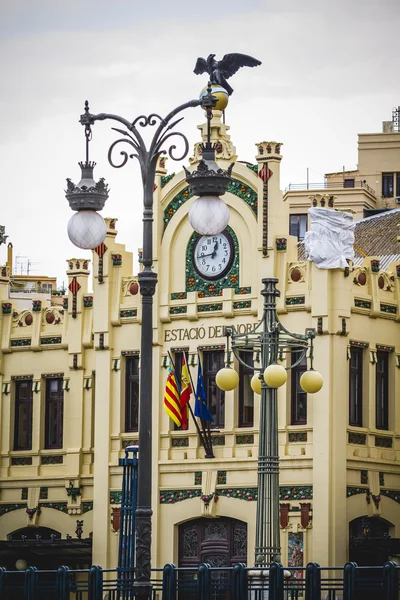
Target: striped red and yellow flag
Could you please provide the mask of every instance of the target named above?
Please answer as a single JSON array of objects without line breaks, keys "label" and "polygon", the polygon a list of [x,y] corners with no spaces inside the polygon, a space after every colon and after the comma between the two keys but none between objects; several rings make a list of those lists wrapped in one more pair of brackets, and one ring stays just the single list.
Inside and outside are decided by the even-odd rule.
[{"label": "striped red and yellow flag", "polygon": [[187,363],[186,362],[185,354],[183,351],[182,355],[181,370],[181,380],[180,399],[181,421],[182,425],[182,429],[188,429],[188,409],[187,405],[190,399],[192,392],[192,388],[191,386]]},{"label": "striped red and yellow flag", "polygon": [[180,396],[174,372],[170,364],[166,385],[164,396],[164,408],[168,416],[175,422],[177,426],[182,426],[182,415],[180,405]]}]

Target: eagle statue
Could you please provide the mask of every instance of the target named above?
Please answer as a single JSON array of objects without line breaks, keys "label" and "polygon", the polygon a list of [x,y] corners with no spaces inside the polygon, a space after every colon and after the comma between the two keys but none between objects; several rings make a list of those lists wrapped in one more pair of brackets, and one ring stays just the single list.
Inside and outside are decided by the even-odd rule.
[{"label": "eagle statue", "polygon": [[215,60],[215,54],[210,54],[207,59],[202,58],[198,58],[194,70],[194,74],[201,74],[205,72],[209,74],[211,83],[220,85],[227,91],[228,95],[231,95],[233,91],[232,87],[228,84],[227,79],[236,73],[243,66],[253,67],[261,65],[261,61],[247,55],[239,53],[226,54],[220,61]]}]

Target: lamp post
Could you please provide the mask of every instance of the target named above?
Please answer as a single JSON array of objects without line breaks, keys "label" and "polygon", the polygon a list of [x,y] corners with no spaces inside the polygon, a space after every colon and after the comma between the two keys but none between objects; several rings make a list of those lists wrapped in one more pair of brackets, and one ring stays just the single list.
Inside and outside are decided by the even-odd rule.
[{"label": "lamp post", "polygon": [[[153,195],[157,163],[160,156],[167,153],[174,160],[181,161],[188,155],[189,143],[184,134],[172,130],[183,118],[173,119],[186,108],[202,106],[206,111],[208,123],[212,116],[212,110],[220,100],[211,94],[211,84],[201,99],[192,100],[174,109],[164,119],[157,114],[141,115],[132,122],[117,115],[105,113],[91,114],[87,100],[79,122],[85,127],[86,147],[86,161],[79,163],[82,172],[80,182],[76,185],[68,178],[66,196],[75,213],[68,223],[68,235],[73,243],[82,248],[95,248],[103,242],[107,231],[103,218],[98,214],[108,197],[108,187],[102,178],[96,183],[93,178],[94,162],[89,161],[89,145],[92,135],[92,127],[96,121],[110,120],[119,123],[113,129],[122,136],[112,143],[108,152],[109,163],[116,168],[124,167],[130,158],[136,158],[140,166],[143,190],[143,240],[142,271],[137,275],[142,296],[141,363],[139,403],[139,445],[137,506],[135,515],[136,529],[136,573],[134,592],[136,597],[151,598],[151,536],[152,514],[151,504],[152,490],[152,399],[153,369],[152,350],[153,328],[153,298],[157,282],[157,274],[152,270],[153,256]],[[229,212],[225,204],[219,197],[226,191],[230,178],[230,171],[222,171],[215,162],[214,153],[208,134],[208,143],[202,146],[206,153],[196,172],[187,173],[187,181],[199,199],[195,201],[197,208],[193,217],[189,219],[194,229],[198,230],[197,225],[210,224],[211,229],[200,230],[201,234],[214,235],[224,229],[229,218]],[[113,150],[121,143],[127,143],[134,151],[130,154],[122,149],[120,163],[113,160]],[[155,132],[147,148],[139,129],[156,127]],[[171,140],[175,135],[183,141],[183,151],[179,156],[175,154],[176,147]],[[214,218],[216,210],[222,218],[216,224]],[[124,566],[134,568],[132,551],[130,564]]]},{"label": "lamp post", "polygon": [[[262,318],[252,331],[245,334],[236,333],[233,326],[225,327],[228,340],[227,348],[229,357],[229,339],[231,339],[232,350],[237,360],[246,367],[254,369],[255,373],[251,382],[252,389],[261,395],[259,431],[258,470],[258,494],[256,519],[255,566],[262,567],[281,560],[279,509],[279,469],[277,389],[287,381],[287,370],[276,362],[285,354],[296,353],[296,360],[287,369],[294,367],[309,353],[311,368],[302,375],[300,382],[304,392],[315,393],[321,389],[323,381],[321,375],[313,369],[313,340],[315,336],[315,329],[307,328],[304,335],[289,332],[279,321],[276,310],[276,298],[281,294],[276,288],[278,280],[274,278],[266,278],[262,280],[264,287],[261,293],[264,298]],[[227,366],[217,374],[216,383],[222,390],[230,390],[236,387],[238,379],[236,372]],[[253,359],[255,353],[261,354],[261,367],[255,369]]]}]

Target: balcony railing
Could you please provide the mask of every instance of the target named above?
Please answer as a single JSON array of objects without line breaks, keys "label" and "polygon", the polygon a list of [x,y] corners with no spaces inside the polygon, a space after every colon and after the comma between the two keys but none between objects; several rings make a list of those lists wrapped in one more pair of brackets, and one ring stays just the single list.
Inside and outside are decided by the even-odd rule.
[{"label": "balcony railing", "polygon": [[290,183],[283,193],[290,191],[303,191],[307,190],[314,191],[318,191],[336,189],[352,189],[359,188],[365,189],[369,193],[374,196],[376,196],[375,192],[365,181],[359,180],[350,183],[346,181],[332,182],[334,181],[327,181],[320,183],[304,183],[296,184]]},{"label": "balcony railing", "polygon": [[14,287],[10,287],[10,294],[28,294],[26,295],[33,294],[41,294],[52,295],[52,290],[46,288],[40,287],[32,288]]},{"label": "balcony railing", "polygon": [[[214,568],[205,563],[191,568],[177,568],[171,563],[160,569],[152,569],[152,600],[265,600],[320,600],[325,597],[331,600],[393,600],[399,597],[399,568],[391,561],[380,567],[359,567],[351,561],[343,567],[321,567],[316,563],[309,563],[306,568],[301,566],[287,567],[275,562],[265,569],[249,568],[240,563],[232,567]],[[55,571],[40,571],[30,566],[24,571],[9,571],[0,567],[0,600],[77,600],[133,600],[134,571],[127,569],[104,570],[96,566],[86,570],[71,570],[66,567],[60,567]]]}]

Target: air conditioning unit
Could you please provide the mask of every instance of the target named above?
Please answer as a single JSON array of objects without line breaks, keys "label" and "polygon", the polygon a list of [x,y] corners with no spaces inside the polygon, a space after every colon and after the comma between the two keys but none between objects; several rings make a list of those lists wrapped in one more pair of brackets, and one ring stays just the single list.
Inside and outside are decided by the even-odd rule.
[{"label": "air conditioning unit", "polygon": [[395,198],[395,202],[398,204],[400,204],[400,196],[396,196]]}]

